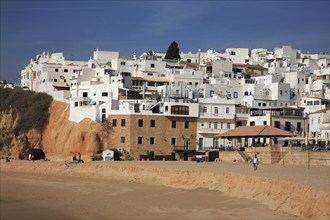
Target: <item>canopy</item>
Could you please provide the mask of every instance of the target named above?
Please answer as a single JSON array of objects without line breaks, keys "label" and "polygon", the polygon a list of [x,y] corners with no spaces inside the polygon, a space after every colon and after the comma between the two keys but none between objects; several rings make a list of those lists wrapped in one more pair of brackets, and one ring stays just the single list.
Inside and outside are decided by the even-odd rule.
[{"label": "canopy", "polygon": [[221,137],[269,137],[291,137],[296,136],[296,134],[266,125],[262,125],[258,126],[243,126],[233,129],[221,134],[216,135],[216,136]]}]

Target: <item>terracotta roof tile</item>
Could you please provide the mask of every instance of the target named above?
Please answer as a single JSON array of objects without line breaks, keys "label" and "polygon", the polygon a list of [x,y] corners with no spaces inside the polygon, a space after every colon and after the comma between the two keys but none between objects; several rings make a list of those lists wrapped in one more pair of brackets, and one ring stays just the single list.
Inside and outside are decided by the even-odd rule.
[{"label": "terracotta roof tile", "polygon": [[221,134],[216,135],[216,136],[223,137],[287,137],[296,136],[296,135],[290,132],[286,131],[276,128],[266,125],[263,125],[259,126],[244,126],[233,129]]}]

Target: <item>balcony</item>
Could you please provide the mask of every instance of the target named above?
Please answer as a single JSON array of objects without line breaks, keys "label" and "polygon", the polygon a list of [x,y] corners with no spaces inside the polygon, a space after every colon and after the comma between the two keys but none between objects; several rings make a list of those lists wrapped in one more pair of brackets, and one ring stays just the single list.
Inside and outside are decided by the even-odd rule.
[{"label": "balcony", "polygon": [[173,151],[194,151],[196,150],[191,147],[193,146],[189,146],[188,148],[186,148],[182,145],[183,146],[175,145],[173,147]]},{"label": "balcony", "polygon": [[224,119],[233,120],[235,119],[235,115],[233,114],[218,114],[204,113],[200,113],[200,118],[205,118]]},{"label": "balcony", "polygon": [[198,128],[197,132],[200,134],[217,134],[225,132],[231,129],[217,128]]}]

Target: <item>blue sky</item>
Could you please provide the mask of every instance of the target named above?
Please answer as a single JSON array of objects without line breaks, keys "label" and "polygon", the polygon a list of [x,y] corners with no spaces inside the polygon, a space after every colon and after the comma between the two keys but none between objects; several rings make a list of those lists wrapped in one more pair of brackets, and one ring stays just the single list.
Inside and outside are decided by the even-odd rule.
[{"label": "blue sky", "polygon": [[100,50],[119,51],[121,55],[131,56],[134,52],[138,55],[146,51],[166,52],[168,45],[175,40],[179,45],[180,51],[186,52],[211,49],[221,51],[230,47],[266,48],[272,51],[277,47],[284,45],[290,45],[305,52],[321,52],[330,53],[330,0],[280,0],[274,1],[250,0],[240,1],[236,0],[226,1],[221,0],[179,1],[174,0],[160,1],[155,0],[115,1],[89,1],[39,0],[35,1],[27,0],[0,0],[1,6],[1,66],[0,79],[15,82],[20,82],[20,71],[30,60],[43,51],[56,52],[64,52],[64,57],[79,60],[87,60],[98,47]]}]

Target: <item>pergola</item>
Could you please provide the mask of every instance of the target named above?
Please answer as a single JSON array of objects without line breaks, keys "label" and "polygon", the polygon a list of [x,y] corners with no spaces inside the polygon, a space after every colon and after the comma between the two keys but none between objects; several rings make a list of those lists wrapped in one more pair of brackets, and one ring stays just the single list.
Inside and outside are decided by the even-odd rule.
[{"label": "pergola", "polygon": [[[292,137],[296,136],[296,134],[267,125],[260,125],[258,126],[243,126],[232,129],[224,133],[216,135],[217,137],[226,138],[260,138],[285,137]],[[271,140],[270,143],[271,145]]]}]

